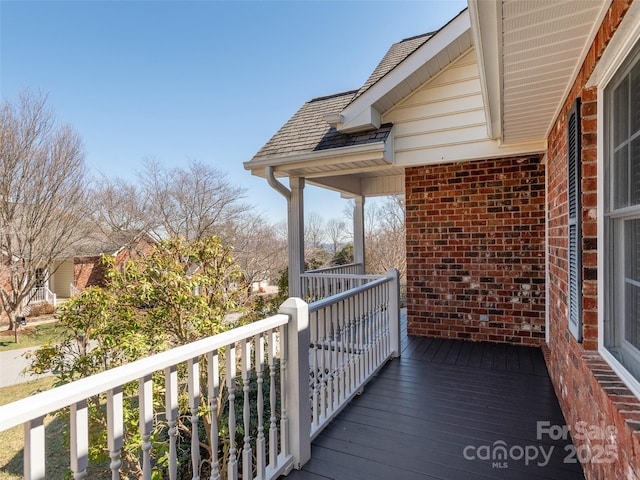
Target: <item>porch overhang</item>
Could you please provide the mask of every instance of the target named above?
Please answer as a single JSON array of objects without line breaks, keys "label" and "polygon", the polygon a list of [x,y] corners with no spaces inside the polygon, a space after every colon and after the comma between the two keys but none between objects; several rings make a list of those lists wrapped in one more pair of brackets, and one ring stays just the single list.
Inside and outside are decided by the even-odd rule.
[{"label": "porch overhang", "polygon": [[546,140],[579,71],[612,0],[584,0],[579,3],[571,0],[563,0],[551,2],[527,2],[468,0],[470,19],[483,94],[488,136],[493,139],[500,139],[504,145]]},{"label": "porch overhang", "polygon": [[[404,188],[404,169],[396,168],[394,159],[393,136],[384,134],[384,140],[378,142],[291,154],[282,156],[261,158],[245,163],[245,167],[254,175],[267,178],[267,167],[271,167],[276,177],[303,177],[307,183],[336,191],[347,197],[365,195],[382,195],[402,193]],[[388,177],[396,177],[392,182],[380,180]],[[386,186],[380,190],[381,183]],[[393,130],[389,125],[389,131]]]}]

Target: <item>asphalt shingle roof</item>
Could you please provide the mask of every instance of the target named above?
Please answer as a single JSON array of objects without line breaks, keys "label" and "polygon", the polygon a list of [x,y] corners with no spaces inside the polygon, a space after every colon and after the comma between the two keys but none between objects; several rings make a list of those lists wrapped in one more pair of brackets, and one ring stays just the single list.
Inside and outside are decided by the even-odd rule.
[{"label": "asphalt shingle roof", "polygon": [[391,124],[386,124],[377,129],[351,134],[346,134],[338,131],[326,122],[325,115],[340,112],[352,102],[391,71],[432,37],[433,33],[427,33],[405,39],[392,45],[381,61],[360,89],[312,99],[305,103],[291,118],[258,152],[251,160],[256,160],[281,157],[349,146],[385,141],[391,129]]},{"label": "asphalt shingle roof", "polygon": [[329,96],[316,98],[305,103],[293,116],[262,148],[253,158],[256,159],[285,156],[329,149],[384,141],[390,130],[390,125],[382,126],[378,129],[349,135],[338,131],[324,120],[324,115],[341,111],[354,97],[357,91],[350,91]]},{"label": "asphalt shingle roof", "polygon": [[364,84],[358,91],[354,99],[358,97],[376,83],[397,66],[411,54],[429,40],[435,32],[431,32],[405,39],[392,45],[378,65]]}]

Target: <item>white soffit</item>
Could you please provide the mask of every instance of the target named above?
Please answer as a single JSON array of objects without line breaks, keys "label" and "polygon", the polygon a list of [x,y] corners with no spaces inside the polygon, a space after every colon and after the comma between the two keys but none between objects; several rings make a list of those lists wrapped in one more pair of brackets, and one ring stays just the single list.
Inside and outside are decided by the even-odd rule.
[{"label": "white soffit", "polygon": [[491,124],[499,123],[503,144],[509,144],[546,139],[577,75],[611,1],[605,0],[502,0],[497,3],[492,1],[470,0],[474,27],[480,31],[474,37],[483,41],[490,37],[490,32],[499,31],[497,42],[484,42],[479,52],[479,60],[483,73],[490,108]]}]

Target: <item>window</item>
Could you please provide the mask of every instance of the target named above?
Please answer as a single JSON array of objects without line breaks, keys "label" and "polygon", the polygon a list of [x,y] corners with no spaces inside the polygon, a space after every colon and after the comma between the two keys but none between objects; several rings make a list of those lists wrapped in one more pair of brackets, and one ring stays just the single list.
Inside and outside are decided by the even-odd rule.
[{"label": "window", "polygon": [[606,299],[604,345],[608,350],[636,379],[640,381],[640,44],[637,44],[604,91],[605,149],[605,243],[603,251],[605,263],[605,285]]}]

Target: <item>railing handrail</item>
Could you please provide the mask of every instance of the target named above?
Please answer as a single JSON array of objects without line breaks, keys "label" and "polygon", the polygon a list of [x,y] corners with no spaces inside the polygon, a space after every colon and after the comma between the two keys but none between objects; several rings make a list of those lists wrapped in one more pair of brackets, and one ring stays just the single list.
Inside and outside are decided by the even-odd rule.
[{"label": "railing handrail", "polygon": [[323,278],[328,277],[332,279],[373,279],[384,278],[386,275],[374,274],[351,274],[347,273],[339,274],[332,274],[328,275],[325,273],[314,273],[306,272],[300,275],[301,277],[310,278]]},{"label": "railing handrail", "polygon": [[335,303],[337,303],[350,297],[353,297],[360,293],[374,288],[382,284],[393,281],[393,277],[384,275],[374,275],[375,279],[372,281],[362,285],[324,298],[310,303],[308,304],[309,312],[312,313]]},{"label": "railing handrail", "polygon": [[350,264],[336,265],[310,270],[302,273],[307,274],[311,273],[315,274],[328,273],[334,270],[345,269],[353,267],[359,267],[363,265],[360,263],[348,263]]},{"label": "railing handrail", "polygon": [[43,416],[55,411],[114,388],[139,379],[149,374],[205,354],[288,323],[290,316],[283,314],[276,315],[203,339],[120,366],[55,388],[0,407],[0,431],[5,430]]}]

